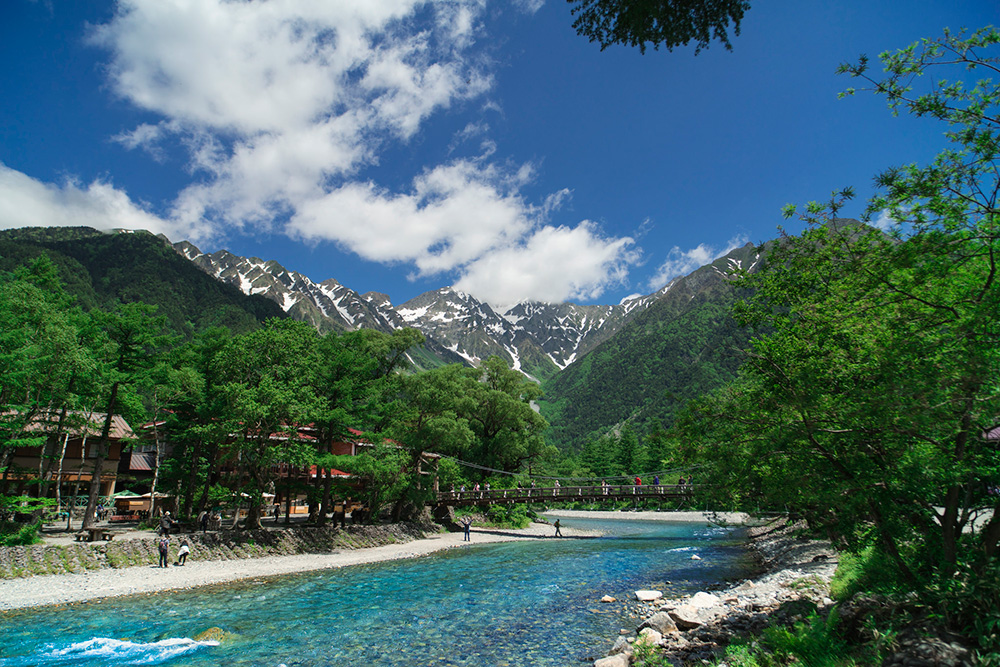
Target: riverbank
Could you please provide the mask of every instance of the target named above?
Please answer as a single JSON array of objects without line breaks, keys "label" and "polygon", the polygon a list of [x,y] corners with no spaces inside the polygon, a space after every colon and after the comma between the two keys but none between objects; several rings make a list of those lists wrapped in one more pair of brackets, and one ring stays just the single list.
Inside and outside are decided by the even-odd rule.
[{"label": "riverbank", "polygon": [[779,521],[748,528],[748,547],[760,563],[761,574],[729,588],[676,599],[659,598],[635,603],[641,623],[632,631],[623,630],[606,657],[596,661],[594,667],[627,667],[636,650],[653,652],[663,657],[666,664],[700,664],[721,658],[725,646],[737,637],[758,634],[770,624],[802,620],[810,610],[823,610],[834,605],[829,596],[830,584],[837,566],[837,554],[829,542],[798,537],[798,527]]},{"label": "riverbank", "polygon": [[[131,532],[109,543],[73,543],[71,537],[50,540],[47,546],[0,548],[0,570],[6,575],[0,579],[0,612],[31,607],[65,604],[129,595],[146,594],[258,578],[424,556],[441,550],[509,540],[553,538],[554,528],[541,522],[519,530],[472,527],[472,542],[464,542],[462,533],[437,533],[435,527],[406,524],[379,526],[350,526],[340,531],[334,528],[254,531],[239,531],[173,536],[171,542],[172,562],[182,536],[191,543],[192,553],[184,567],[157,568],[157,538],[151,533]],[[669,512],[617,512],[554,510],[544,514],[554,518],[593,518],[622,520],[745,523],[749,516],[739,513]],[[562,532],[565,537],[588,537],[594,534],[563,525]]]},{"label": "riverbank", "polygon": [[[39,575],[0,580],[0,612],[33,607],[82,602],[122,596],[154,593],[243,580],[424,556],[444,549],[463,548],[484,543],[529,539],[552,539],[554,530],[550,525],[536,523],[524,529],[516,530],[473,527],[470,542],[464,542],[462,533],[433,533],[433,528],[410,525],[360,526],[343,529],[312,529],[309,539],[312,544],[328,543],[335,546],[324,553],[304,553],[289,555],[263,555],[269,550],[295,548],[290,537],[283,541],[274,531],[254,537],[245,533],[209,536],[207,540],[198,535],[183,536],[192,543],[192,552],[185,566],[156,567],[156,536],[128,540],[127,547],[116,542],[62,547],[47,547],[47,558],[67,557],[80,551],[95,563],[92,569],[81,568],[75,573]],[[106,562],[109,548],[115,554],[124,549],[147,562],[129,567],[114,567]],[[592,537],[593,533],[563,528],[564,537]],[[288,531],[300,543],[305,533]],[[174,535],[172,553],[176,554],[179,537]],[[9,547],[2,556],[10,559],[15,552]],[[261,545],[260,540],[274,540],[272,545]]]}]

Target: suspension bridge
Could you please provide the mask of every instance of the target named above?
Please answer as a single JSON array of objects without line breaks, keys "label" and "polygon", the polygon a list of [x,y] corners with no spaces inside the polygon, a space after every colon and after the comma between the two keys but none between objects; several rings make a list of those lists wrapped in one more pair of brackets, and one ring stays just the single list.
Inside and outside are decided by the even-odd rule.
[{"label": "suspension bridge", "polygon": [[659,500],[681,500],[689,498],[694,490],[691,484],[654,485],[606,484],[593,486],[564,485],[548,487],[442,491],[437,494],[438,505],[456,506],[524,503],[581,502]]}]

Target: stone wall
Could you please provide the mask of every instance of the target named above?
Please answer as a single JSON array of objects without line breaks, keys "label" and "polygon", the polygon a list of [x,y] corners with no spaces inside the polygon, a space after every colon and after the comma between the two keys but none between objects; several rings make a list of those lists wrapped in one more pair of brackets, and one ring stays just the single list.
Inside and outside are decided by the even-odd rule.
[{"label": "stone wall", "polygon": [[[186,539],[191,547],[191,560],[230,560],[271,556],[323,553],[409,542],[421,538],[434,531],[433,527],[414,524],[390,524],[374,526],[349,526],[343,529],[328,527],[319,528],[299,527],[281,530],[223,531],[170,536],[171,560],[175,560],[181,539]],[[0,547],[0,578],[6,579],[38,575],[68,573],[104,568],[121,568],[142,565],[155,565],[158,561],[158,538],[153,532],[147,537],[102,542],[52,546],[36,545],[30,546]]]}]

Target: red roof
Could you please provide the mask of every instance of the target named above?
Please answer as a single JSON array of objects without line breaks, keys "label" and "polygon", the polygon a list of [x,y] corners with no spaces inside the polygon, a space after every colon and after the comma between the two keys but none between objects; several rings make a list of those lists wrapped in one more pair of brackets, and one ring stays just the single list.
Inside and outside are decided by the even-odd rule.
[{"label": "red roof", "polygon": [[[330,468],[329,470],[334,477],[351,477],[351,474],[335,469]],[[314,466],[310,466],[310,477],[317,477],[317,466],[313,465]]]}]

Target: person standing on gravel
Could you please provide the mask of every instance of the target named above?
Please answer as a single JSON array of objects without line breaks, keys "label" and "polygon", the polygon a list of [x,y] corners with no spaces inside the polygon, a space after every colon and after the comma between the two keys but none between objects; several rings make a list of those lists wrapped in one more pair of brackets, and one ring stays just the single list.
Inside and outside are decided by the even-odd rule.
[{"label": "person standing on gravel", "polygon": [[169,564],[169,539],[167,535],[163,535],[160,540],[158,545],[159,557],[159,568],[167,568]]},{"label": "person standing on gravel", "polygon": [[560,521],[558,518],[554,523],[555,533],[555,537],[562,537],[561,529],[560,525]]},{"label": "person standing on gravel", "polygon": [[470,516],[467,515],[462,518],[462,522],[464,529],[464,536],[463,541],[471,541],[471,528],[472,520]]}]

